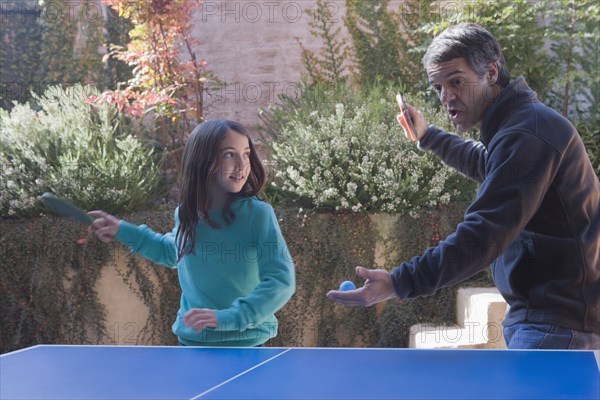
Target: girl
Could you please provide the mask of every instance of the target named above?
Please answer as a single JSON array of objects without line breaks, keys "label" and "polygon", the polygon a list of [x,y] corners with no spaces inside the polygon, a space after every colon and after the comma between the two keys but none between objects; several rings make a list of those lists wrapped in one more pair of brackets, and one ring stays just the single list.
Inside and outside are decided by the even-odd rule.
[{"label": "girl", "polygon": [[195,128],[185,146],[182,164],[182,181],[179,207],[175,211],[175,228],[170,234],[158,234],[144,225],[137,226],[101,211],[89,212],[96,218],[90,228],[102,242],[109,242],[115,238],[149,260],[177,269],[182,292],[179,311],[172,327],[181,344],[203,346],[258,346],[277,335],[277,320],[273,314],[285,305],[295,291],[294,266],[272,207],[256,197],[264,185],[265,173],[248,134],[240,123],[224,120],[203,122]]}]

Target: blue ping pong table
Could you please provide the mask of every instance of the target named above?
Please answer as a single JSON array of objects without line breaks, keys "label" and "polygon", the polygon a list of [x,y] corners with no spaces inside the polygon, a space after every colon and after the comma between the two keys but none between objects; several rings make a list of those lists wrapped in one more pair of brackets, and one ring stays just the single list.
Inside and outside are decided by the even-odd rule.
[{"label": "blue ping pong table", "polygon": [[80,346],[40,345],[0,355],[0,399],[121,399],[262,399],[500,399],[504,400],[600,399],[600,376],[595,351],[455,350],[308,348],[233,348],[114,346]]}]

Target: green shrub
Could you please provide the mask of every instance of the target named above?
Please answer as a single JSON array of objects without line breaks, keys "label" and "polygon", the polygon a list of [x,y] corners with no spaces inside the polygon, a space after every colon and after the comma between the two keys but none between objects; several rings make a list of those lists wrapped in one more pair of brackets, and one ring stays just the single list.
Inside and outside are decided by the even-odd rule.
[{"label": "green shrub", "polygon": [[257,128],[262,140],[267,143],[278,140],[280,134],[288,123],[294,120],[301,120],[310,121],[314,116],[313,111],[320,110],[322,114],[335,112],[335,103],[354,104],[357,100],[356,92],[350,85],[344,84],[334,84],[326,82],[310,82],[308,77],[303,77],[295,86],[295,93],[292,95],[283,94],[279,96],[277,104],[272,104],[266,109],[259,110],[259,114],[260,124]]},{"label": "green shrub", "polygon": [[597,176],[600,178],[600,123],[597,121],[583,121],[577,124],[576,127],[581,136],[592,164]]},{"label": "green shrub", "polygon": [[91,106],[83,100],[98,92],[94,89],[77,85],[66,89],[59,86],[49,87],[42,96],[34,95],[31,103],[15,105],[11,112],[0,110],[2,133],[0,140],[0,168],[2,172],[0,183],[0,210],[3,216],[31,216],[43,210],[38,198],[44,191],[51,191],[71,199],[86,209],[104,209],[111,212],[131,211],[149,202],[160,186],[159,164],[152,149],[143,145],[135,135],[137,128],[111,105]]},{"label": "green shrub", "polygon": [[[275,184],[283,190],[308,200],[316,206],[356,212],[409,212],[414,215],[420,207],[448,203],[452,197],[470,198],[474,193],[475,185],[442,165],[435,156],[418,150],[415,144],[405,138],[402,129],[396,121],[397,107],[395,100],[396,90],[391,86],[375,85],[371,88],[356,93],[349,89],[332,88],[329,92],[324,86],[309,87],[301,99],[307,99],[310,104],[316,96],[311,91],[318,90],[321,106],[307,109],[304,105],[295,109],[284,105],[287,114],[273,113],[275,122],[282,129],[270,145],[272,157],[275,163]],[[443,113],[427,108],[423,99],[415,98],[409,100],[425,112],[428,122],[447,128],[448,122]]]}]

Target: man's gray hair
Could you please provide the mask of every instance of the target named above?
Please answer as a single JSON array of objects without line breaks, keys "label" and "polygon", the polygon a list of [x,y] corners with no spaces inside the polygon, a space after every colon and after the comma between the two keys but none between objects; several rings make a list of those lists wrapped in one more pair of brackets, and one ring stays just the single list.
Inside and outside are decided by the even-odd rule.
[{"label": "man's gray hair", "polygon": [[510,81],[510,74],[506,66],[505,60],[499,44],[493,35],[481,26],[473,23],[462,23],[448,28],[439,35],[435,37],[426,52],[422,61],[426,71],[432,66],[449,61],[456,58],[465,58],[473,70],[477,73],[479,77],[483,77],[488,70],[489,64],[496,64],[499,72],[497,83],[502,87],[506,87]]}]

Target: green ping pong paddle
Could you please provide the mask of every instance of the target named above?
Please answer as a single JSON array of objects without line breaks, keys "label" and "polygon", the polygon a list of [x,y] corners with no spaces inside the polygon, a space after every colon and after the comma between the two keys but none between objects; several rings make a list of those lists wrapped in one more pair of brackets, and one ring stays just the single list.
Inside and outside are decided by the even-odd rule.
[{"label": "green ping pong paddle", "polygon": [[59,197],[52,193],[46,191],[41,197],[42,202],[48,207],[58,214],[67,217],[71,218],[85,225],[89,225],[93,222],[94,218],[78,207],[73,204],[67,200]]}]

